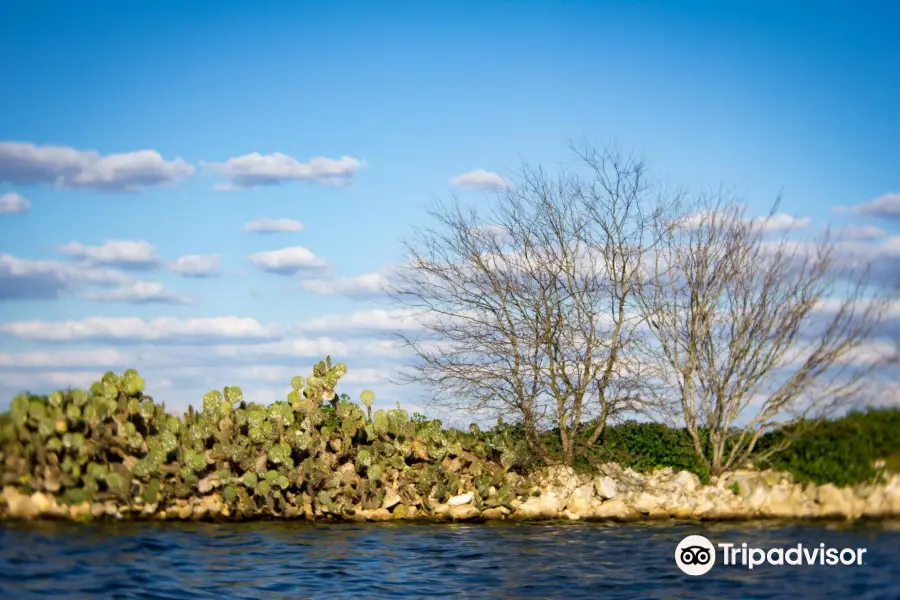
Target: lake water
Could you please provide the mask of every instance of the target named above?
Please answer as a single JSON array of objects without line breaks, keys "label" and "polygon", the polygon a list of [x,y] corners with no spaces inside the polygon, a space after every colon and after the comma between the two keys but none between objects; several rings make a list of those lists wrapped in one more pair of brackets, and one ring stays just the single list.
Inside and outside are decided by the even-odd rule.
[{"label": "lake water", "polygon": [[[900,598],[900,523],[812,524],[771,523],[711,524],[686,523],[606,524],[597,523],[385,524],[313,525],[301,522],[260,522],[237,524],[120,523],[85,525],[64,522],[0,523],[0,598],[145,598],[149,599],[292,598],[747,598]],[[709,573],[695,578],[683,574],[674,563],[675,546],[688,534],[702,534],[716,544],[725,542],[765,549],[803,545],[807,547],[866,548],[862,564],[850,566],[724,566],[720,558]]]}]

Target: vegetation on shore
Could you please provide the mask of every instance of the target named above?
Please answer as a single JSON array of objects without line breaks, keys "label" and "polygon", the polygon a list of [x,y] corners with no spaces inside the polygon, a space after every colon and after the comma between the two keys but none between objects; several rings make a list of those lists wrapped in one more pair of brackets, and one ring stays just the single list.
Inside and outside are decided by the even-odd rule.
[{"label": "vegetation on shore", "polygon": [[[763,435],[756,446],[756,454],[749,457],[749,463],[758,468],[790,473],[796,482],[845,486],[874,481],[886,472],[900,472],[900,408],[886,407],[870,407],[863,410],[855,410],[837,418],[816,420],[795,425],[796,435],[791,427],[773,430]],[[708,464],[694,452],[692,440],[686,430],[673,428],[661,423],[628,421],[606,427],[597,445],[585,449],[577,458],[574,465],[577,470],[590,471],[599,464],[614,462],[639,472],[649,472],[655,469],[669,467],[694,473],[705,483],[711,478]],[[551,456],[559,456],[556,431],[544,435],[544,441],[551,450]],[[707,432],[700,430],[704,445],[708,443]],[[731,434],[739,437],[740,430],[736,429]]]},{"label": "vegetation on shore", "polygon": [[[410,414],[401,408],[371,411],[374,393],[363,392],[360,406],[334,390],[347,367],[327,361],[317,363],[310,378],[295,377],[287,400],[264,406],[243,400],[241,390],[232,386],[205,394],[201,411],[190,410],[181,418],[167,413],[165,407],[143,393],[144,382],[136,371],[105,375],[88,390],[64,390],[46,396],[18,395],[0,419],[0,459],[3,487],[11,486],[24,495],[39,492],[53,496],[62,505],[110,502],[138,512],[147,507],[176,507],[178,502],[214,493],[227,505],[226,514],[242,518],[265,516],[338,516],[383,508],[387,494],[396,494],[393,514],[427,514],[429,508],[465,491],[472,491],[477,510],[505,507],[516,497],[526,497],[533,491],[528,476],[548,459],[531,454],[521,425],[500,423],[486,432],[473,425],[466,431],[442,428],[441,422]],[[770,461],[772,467],[792,472],[800,480],[846,484],[869,481],[878,476],[874,466],[879,459],[896,466],[900,453],[900,410],[882,408],[818,424]],[[641,472],[664,466],[693,472],[707,480],[709,468],[696,457],[689,434],[660,424],[628,422],[606,428],[599,441],[577,461],[582,470],[610,461]],[[761,450],[777,444],[782,431],[761,439]],[[546,432],[548,443],[559,436]]]},{"label": "vegetation on shore", "polygon": [[[397,490],[409,505],[429,496],[440,502],[468,487],[477,490],[486,503],[502,504],[513,494],[505,474],[525,466],[523,446],[505,430],[483,433],[475,427],[467,432],[441,428],[439,421],[414,420],[402,409],[368,411],[333,390],[347,367],[320,361],[310,378],[295,377],[288,400],[265,406],[243,401],[241,389],[230,387],[204,395],[202,411],[189,410],[182,418],[167,414],[164,407],[143,394],[144,382],[134,369],[119,376],[109,372],[89,390],[65,390],[43,397],[21,394],[13,400],[9,412],[0,416],[0,461],[3,465],[2,484],[16,486],[23,493],[39,492],[52,494],[64,504],[111,501],[122,504],[157,505],[218,490],[234,515],[291,515],[314,509],[319,513],[340,514],[349,509],[375,509],[382,506],[387,489]],[[375,395],[364,391],[362,399],[368,410]]]}]

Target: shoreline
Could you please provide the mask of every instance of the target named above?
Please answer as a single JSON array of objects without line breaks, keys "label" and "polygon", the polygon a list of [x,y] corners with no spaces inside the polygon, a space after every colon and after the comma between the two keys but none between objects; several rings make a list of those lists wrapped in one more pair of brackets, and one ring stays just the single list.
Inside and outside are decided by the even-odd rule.
[{"label": "shoreline", "polygon": [[[537,468],[527,444],[513,425],[482,432],[475,424],[463,432],[398,408],[372,411],[373,393],[361,394],[361,406],[333,395],[332,402],[321,401],[323,380],[335,383],[346,367],[325,362],[317,364],[311,379],[294,378],[288,400],[266,406],[244,401],[239,387],[206,393],[202,409],[176,417],[143,393],[143,381],[134,369],[119,376],[109,372],[88,391],[70,389],[45,396],[16,395],[8,413],[0,414],[0,459],[4,463],[0,485],[0,519],[141,520],[204,520],[303,519],[309,521],[499,521],[584,520],[588,521],[810,519],[900,518],[900,465],[889,454],[857,457],[854,465],[829,463],[826,469],[765,470],[761,464],[702,480],[689,465],[697,460],[680,460],[678,466],[636,471],[613,462],[593,462],[589,473],[558,465]],[[796,483],[794,477],[853,485]],[[664,446],[672,441],[650,432],[649,438]]]},{"label": "shoreline", "polygon": [[299,494],[278,511],[261,509],[250,512],[235,510],[216,489],[226,482],[213,487],[208,494],[169,501],[163,506],[138,501],[128,504],[111,501],[67,505],[58,503],[55,496],[39,492],[22,493],[13,486],[4,487],[0,496],[0,520],[65,520],[85,522],[160,521],[244,522],[258,520],[300,520],[318,523],[407,521],[423,523],[517,521],[648,522],[652,521],[737,522],[775,520],[824,521],[880,521],[900,519],[900,475],[894,474],[881,483],[840,488],[830,484],[821,485],[792,483],[789,474],[770,471],[741,470],[726,474],[702,486],[695,474],[662,469],[646,476],[610,463],[603,466],[606,474],[577,474],[571,468],[558,466],[539,469],[527,481],[531,493],[500,502],[493,487],[483,499],[476,490],[464,490],[442,503],[430,498],[404,498],[395,490],[389,488],[379,508],[344,507],[333,512],[326,503]]}]

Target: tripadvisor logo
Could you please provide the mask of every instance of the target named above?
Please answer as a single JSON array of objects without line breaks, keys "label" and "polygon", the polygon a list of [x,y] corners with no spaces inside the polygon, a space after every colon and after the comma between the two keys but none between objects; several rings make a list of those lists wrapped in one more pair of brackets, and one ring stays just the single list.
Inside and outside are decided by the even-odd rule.
[{"label": "tripadvisor logo", "polygon": [[714,545],[705,537],[700,535],[691,535],[684,538],[678,545],[675,552],[675,561],[679,568],[686,574],[696,576],[705,574],[714,566],[716,558]]},{"label": "tripadvisor logo", "polygon": [[711,570],[717,559],[716,546],[721,552],[722,566],[741,566],[750,569],[762,565],[785,566],[815,565],[832,566],[842,565],[846,566],[863,564],[863,555],[868,551],[864,548],[831,548],[822,543],[817,546],[806,547],[802,544],[785,548],[773,548],[766,550],[761,548],[749,547],[747,543],[719,543],[715,545],[706,537],[699,535],[691,535],[684,538],[677,546],[675,552],[675,561],[680,570],[688,575],[697,576],[705,574]]}]

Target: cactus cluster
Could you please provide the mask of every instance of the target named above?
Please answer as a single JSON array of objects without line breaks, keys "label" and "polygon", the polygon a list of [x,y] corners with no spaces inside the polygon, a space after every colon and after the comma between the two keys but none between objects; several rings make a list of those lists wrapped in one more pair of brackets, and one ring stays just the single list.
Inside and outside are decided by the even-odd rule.
[{"label": "cactus cluster", "polygon": [[335,409],[339,399],[335,391],[335,388],[340,378],[347,373],[347,368],[345,364],[339,363],[332,365],[331,357],[327,356],[325,360],[318,363],[313,367],[313,375],[306,380],[306,387],[303,393],[304,397],[318,401],[330,402]]},{"label": "cactus cluster", "polygon": [[286,400],[266,406],[247,401],[237,386],[211,391],[203,397],[200,411],[190,407],[181,418],[167,413],[164,406],[144,394],[144,381],[132,368],[119,375],[107,373],[87,391],[71,389],[44,396],[16,395],[6,413],[0,414],[0,457],[2,486],[12,486],[22,493],[40,492],[53,495],[60,504],[111,503],[134,514],[182,513],[186,500],[214,496],[225,506],[223,514],[239,517],[277,516],[340,517],[381,506],[389,491],[399,493],[404,510],[427,512],[429,506],[467,489],[476,493],[480,504],[497,505],[510,499],[509,471],[521,466],[522,443],[500,427],[492,431],[444,429],[439,421],[410,416],[401,407],[373,410],[374,392],[365,389],[360,396],[361,406],[335,390],[347,367],[328,358],[316,364],[310,377],[294,377]]}]

